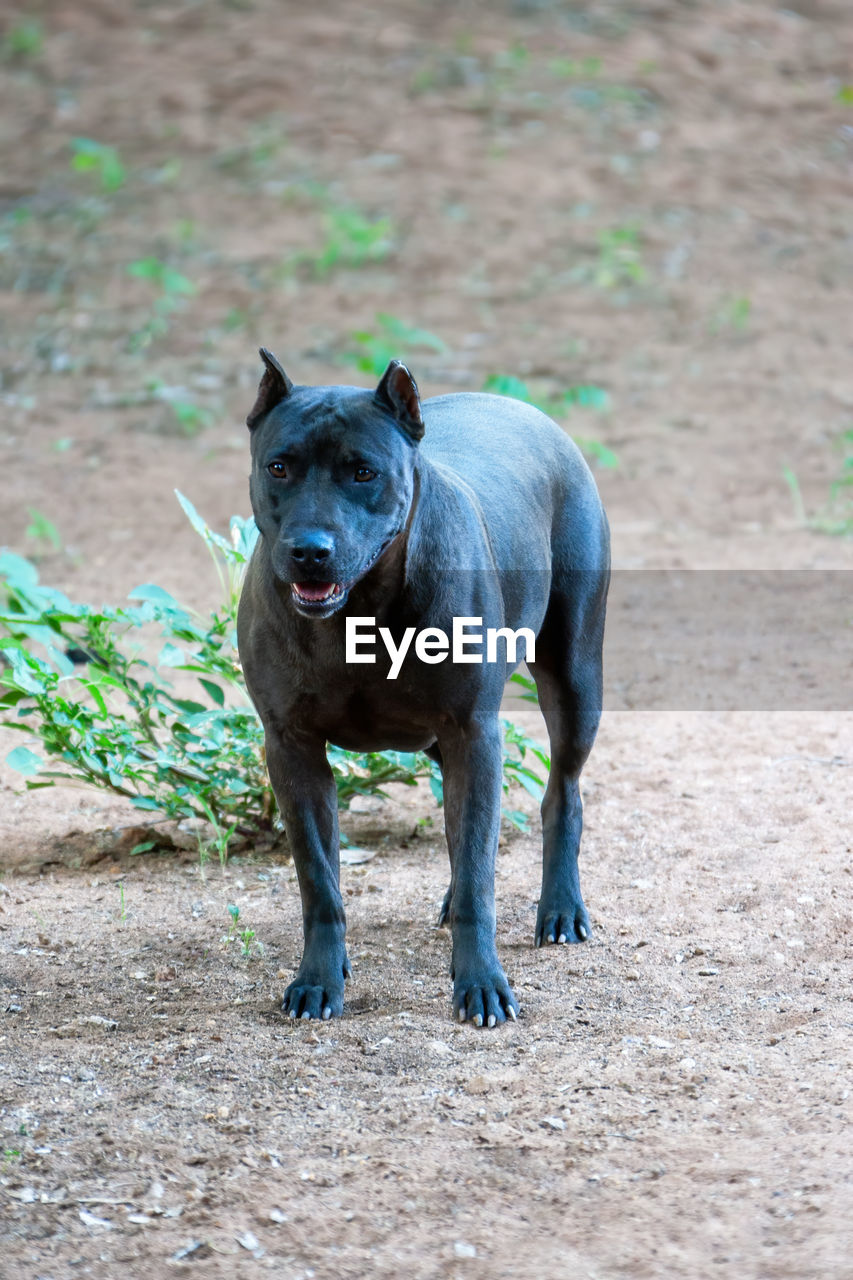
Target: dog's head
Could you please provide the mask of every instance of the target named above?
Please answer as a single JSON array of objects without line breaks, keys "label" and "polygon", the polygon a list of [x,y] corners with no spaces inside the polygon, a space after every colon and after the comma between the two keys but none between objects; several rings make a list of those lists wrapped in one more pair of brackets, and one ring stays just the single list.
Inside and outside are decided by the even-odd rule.
[{"label": "dog's head", "polygon": [[375,391],[343,386],[320,387],[294,386],[271,352],[261,348],[260,355],[266,367],[247,423],[251,433],[252,470],[250,488],[255,521],[268,545],[275,574],[291,587],[292,604],[302,615],[325,619],[343,607],[352,587],[367,574],[406,523],[412,501],[416,447],[424,432],[417,386],[404,364],[392,359]]}]

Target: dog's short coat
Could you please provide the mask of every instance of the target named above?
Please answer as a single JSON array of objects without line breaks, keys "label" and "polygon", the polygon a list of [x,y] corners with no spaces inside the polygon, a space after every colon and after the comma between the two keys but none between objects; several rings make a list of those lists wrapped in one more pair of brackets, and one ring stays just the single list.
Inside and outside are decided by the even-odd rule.
[{"label": "dog's short coat", "polygon": [[274,357],[262,348],[265,371],[248,423],[251,431],[251,499],[260,536],[249,566],[239,609],[239,650],[249,689],[265,727],[267,764],[296,865],[302,898],[305,945],[299,970],[284,994],[283,1008],[292,1016],[323,1018],[341,1015],[348,964],[339,876],[339,839],[335,783],[325,755],[328,741],[350,750],[425,750],[441,764],[451,879],[439,917],[451,929],[454,1015],[488,1027],[515,1017],[519,1007],[498,959],[495,942],[494,874],[501,813],[502,753],[499,708],[510,665],[499,663],[426,665],[409,652],[396,680],[387,680],[388,657],[378,648],[375,666],[345,663],[345,615],[373,618],[399,639],[407,627],[451,629],[453,617],[480,617],[483,627],[531,627],[537,639],[532,669],[551,744],[551,772],[542,806],[544,851],[535,942],[583,942],[591,928],[580,890],[577,860],[583,817],[578,781],[598,728],[602,696],[602,644],[609,569],[609,530],[593,478],[579,451],[559,427],[537,409],[505,397],[455,393],[422,402],[406,366],[392,360],[375,391],[345,386],[294,386]]}]

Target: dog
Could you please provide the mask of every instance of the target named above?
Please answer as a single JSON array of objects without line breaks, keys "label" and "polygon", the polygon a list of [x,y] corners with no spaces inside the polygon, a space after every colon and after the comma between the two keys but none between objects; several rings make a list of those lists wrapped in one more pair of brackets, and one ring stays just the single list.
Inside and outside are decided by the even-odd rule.
[{"label": "dog", "polygon": [[[376,389],[294,385],[271,352],[260,349],[265,369],[248,422],[251,447],[250,499],[260,536],[250,560],[239,606],[237,643],[248,688],[264,726],[267,766],[296,867],[302,902],[304,945],[299,971],[284,993],[282,1009],[292,1017],[325,1019],[342,1015],[348,963],[339,875],[339,831],[335,781],[326,757],[327,742],[353,751],[424,751],[441,766],[451,878],[438,921],[452,931],[453,1016],[481,1028],[515,1020],[519,1007],[497,954],[494,883],[501,814],[502,746],[499,712],[505,683],[517,660],[508,639],[500,660],[478,662],[470,642],[461,661],[439,660],[436,632],[479,621],[499,635],[521,628],[535,636],[535,653],[527,657],[550,738],[551,769],[542,807],[544,856],[534,943],[582,943],[591,930],[577,872],[583,813],[578,781],[599,726],[602,701],[602,650],[609,571],[609,528],[595,483],[579,450],[551,419],[529,404],[490,394],[449,394],[421,402],[415,380],[402,362],[391,360]],[[352,627],[373,620],[399,654],[407,634],[427,632],[427,642],[407,651],[391,680],[391,656],[376,645],[372,664],[363,644],[347,662]]]}]

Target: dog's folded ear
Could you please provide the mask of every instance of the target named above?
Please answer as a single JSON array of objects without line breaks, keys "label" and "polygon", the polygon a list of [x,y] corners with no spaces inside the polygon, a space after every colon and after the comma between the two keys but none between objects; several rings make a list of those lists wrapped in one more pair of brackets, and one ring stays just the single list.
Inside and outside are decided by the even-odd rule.
[{"label": "dog's folded ear", "polygon": [[275,357],[266,348],[260,348],[259,353],[265,366],[265,371],[259,385],[256,401],[246,419],[247,425],[251,430],[263,417],[285,399],[293,389],[293,384]]},{"label": "dog's folded ear", "polygon": [[409,371],[400,361],[392,359],[379,383],[374,396],[374,402],[390,413],[407,434],[415,441],[419,441],[424,435],[424,427],[417,384]]}]

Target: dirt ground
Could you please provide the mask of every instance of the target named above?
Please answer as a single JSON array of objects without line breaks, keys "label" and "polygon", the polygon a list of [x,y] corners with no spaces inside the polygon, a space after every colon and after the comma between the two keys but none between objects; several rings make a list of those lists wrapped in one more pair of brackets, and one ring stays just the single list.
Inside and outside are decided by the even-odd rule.
[{"label": "dirt ground", "polygon": [[[119,603],[138,582],[155,581],[198,606],[216,603],[216,581],[171,492],[179,487],[217,528],[248,508],[245,418],[259,374],[257,344],[272,346],[296,381],[368,381],[343,361],[384,312],[440,336],[446,348],[407,351],[424,394],[479,387],[492,374],[520,376],[542,395],[587,382],[607,390],[609,411],[575,410],[567,429],[613,448],[620,465],[597,471],[619,569],[851,569],[853,544],[807,527],[782,476],[794,470],[807,515],[820,515],[840,463],[835,440],[853,424],[850,305],[853,276],[853,109],[841,91],[853,78],[853,18],[846,0],[538,3],[171,3],[49,0],[3,10],[0,40],[1,543],[38,560],[43,579],[80,598]],[[277,1004],[299,958],[301,913],[292,865],[247,853],[202,875],[197,856],[120,858],[109,832],[139,819],[124,803],[81,789],[30,793],[0,764],[0,1273],[9,1280],[172,1275],[318,1277],[848,1277],[853,1271],[851,1120],[851,787],[853,712],[799,709],[704,711],[679,707],[607,711],[584,781],[583,883],[595,933],[583,947],[533,949],[540,837],[532,800],[530,835],[505,831],[498,870],[498,947],[523,1008],[518,1024],[482,1032],[450,1021],[449,938],[432,927],[448,877],[440,814],[426,792],[404,790],[343,820],[370,860],[343,868],[354,974],[343,1020],[321,1025],[284,1021]],[[70,168],[77,138],[116,147],[124,173]],[[226,936],[232,902],[264,947],[247,958]],[[152,257],[193,284],[138,277],[126,266]],[[667,652],[666,624],[637,641]],[[0,759],[19,738],[3,731]]]}]

